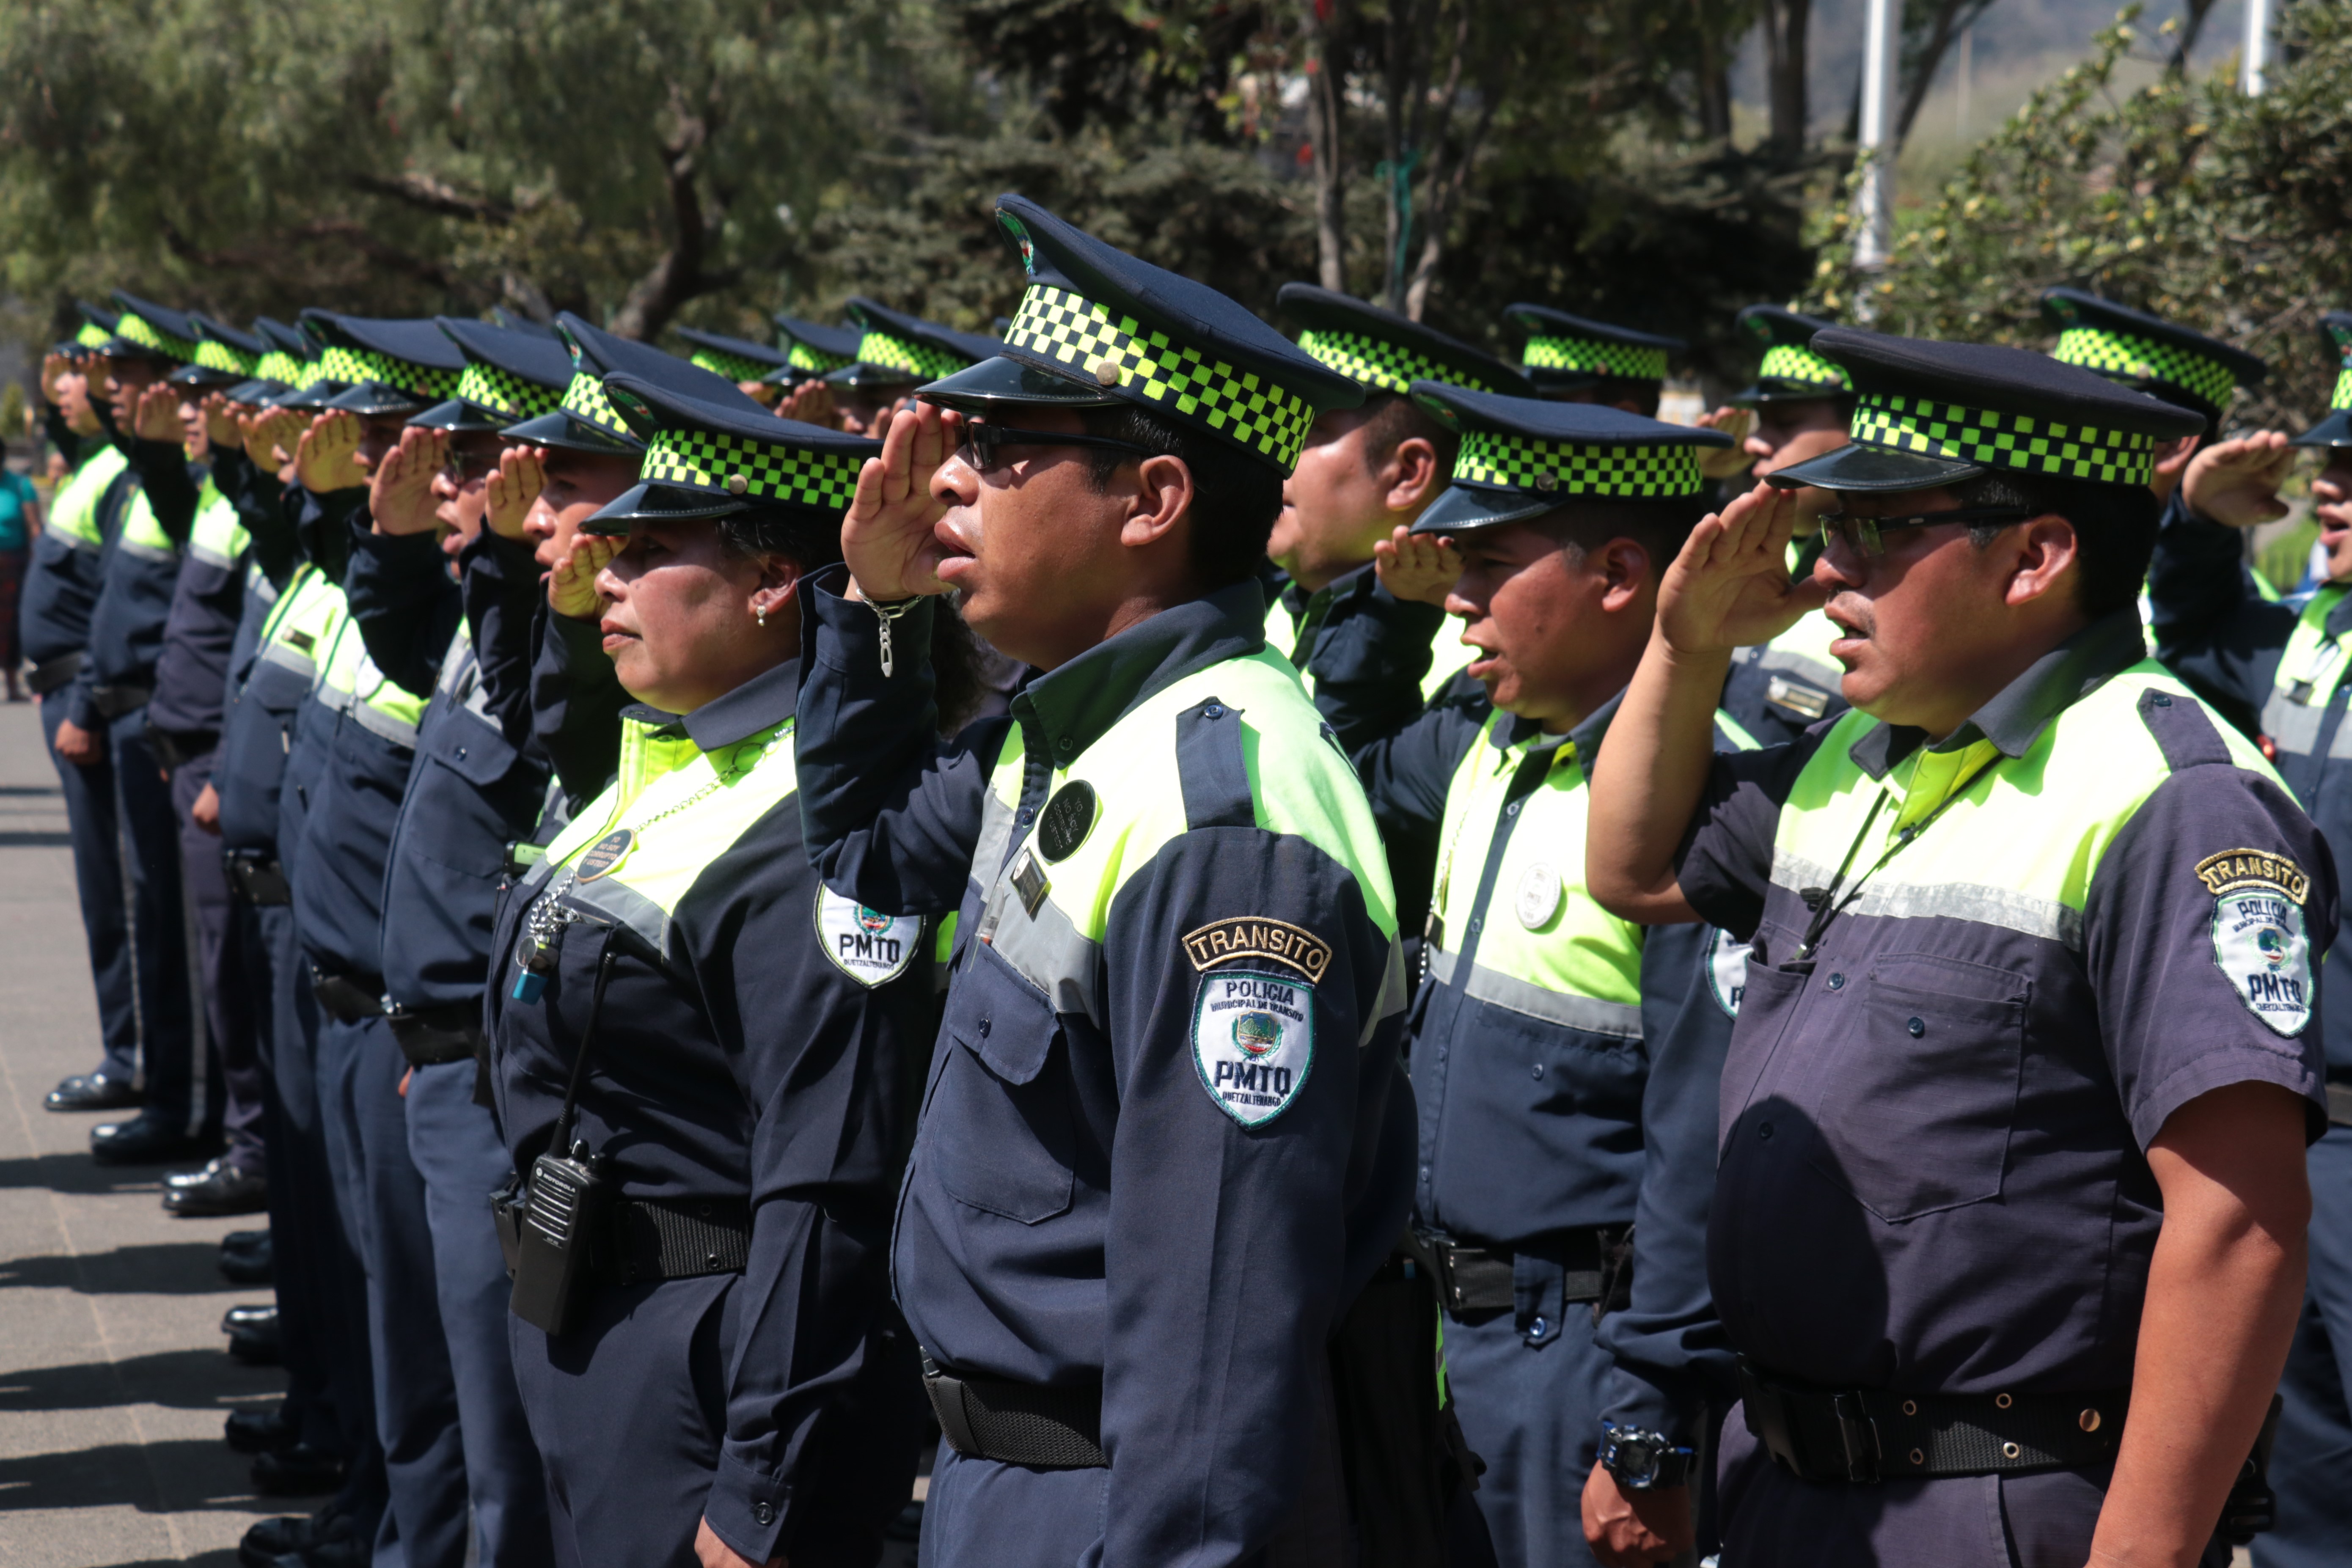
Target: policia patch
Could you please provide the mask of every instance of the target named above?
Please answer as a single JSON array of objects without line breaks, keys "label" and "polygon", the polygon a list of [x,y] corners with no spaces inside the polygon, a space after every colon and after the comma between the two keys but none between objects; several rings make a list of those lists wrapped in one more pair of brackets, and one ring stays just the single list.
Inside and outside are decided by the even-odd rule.
[{"label": "policia patch", "polygon": [[875,988],[900,976],[920,949],[921,921],[919,917],[892,916],[866,907],[820,886],[815,905],[815,920],[821,945],[835,966],[864,985]]},{"label": "policia patch", "polygon": [[2299,1035],[2310,1020],[2313,974],[2303,907],[2310,887],[2308,876],[2291,859],[2257,850],[2237,849],[2209,857],[2195,867],[2197,878],[2215,897],[2212,932],[2215,961],[2252,1016],[2282,1037]]},{"label": "policia patch", "polygon": [[1213,1100],[1243,1127],[1257,1127],[1277,1117],[1294,1102],[1311,1069],[1313,1041],[1313,987],[1293,977],[1249,971],[1227,970],[1204,974],[1196,996],[1192,1035],[1196,1068]]}]

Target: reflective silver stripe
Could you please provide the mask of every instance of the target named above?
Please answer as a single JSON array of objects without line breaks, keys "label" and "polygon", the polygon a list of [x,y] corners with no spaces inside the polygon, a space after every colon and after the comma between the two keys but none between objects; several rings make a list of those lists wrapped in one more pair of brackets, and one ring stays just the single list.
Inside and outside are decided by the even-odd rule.
[{"label": "reflective silver stripe", "polygon": [[1428,975],[1433,982],[1460,989],[1466,995],[1553,1026],[1635,1040],[1643,1037],[1639,1005],[1617,1004],[1551,990],[1506,974],[1473,962],[1467,985],[1460,984],[1457,978],[1462,964],[1458,953],[1433,948],[1427,950]]},{"label": "reflective silver stripe", "polygon": [[1100,945],[1077,931],[1068,915],[1048,898],[1040,901],[1034,918],[1022,908],[1009,874],[997,879],[982,910],[980,931],[1002,959],[1046,994],[1055,1013],[1084,1015],[1098,1029],[1108,1028],[1100,993]]},{"label": "reflective silver stripe", "polygon": [[191,558],[206,565],[225,570],[232,567],[236,563],[233,558],[199,542],[192,542],[188,547],[188,553]]},{"label": "reflective silver stripe", "polygon": [[135,542],[125,539],[118,539],[117,547],[119,551],[144,560],[160,563],[178,561],[181,552],[175,548],[165,546],[156,546]]},{"label": "reflective silver stripe", "polygon": [[315,659],[281,642],[271,642],[264,646],[257,657],[258,661],[291,671],[307,681],[314,679],[317,668]]},{"label": "reflective silver stripe", "polygon": [[1380,1027],[1389,1017],[1404,1010],[1410,1004],[1410,984],[1403,958],[1402,943],[1398,938],[1391,937],[1389,944],[1381,988],[1360,1033],[1359,1049],[1370,1045]]},{"label": "reflective silver stripe", "polygon": [[666,961],[670,956],[667,942],[670,923],[667,914],[651,900],[625,885],[607,878],[586,883],[575,881],[561,896],[560,901],[603,915],[631,930],[656,951]]},{"label": "reflective silver stripe", "polygon": [[314,689],[315,696],[323,707],[339,713],[349,711],[358,702],[355,694],[348,689],[331,687],[320,682]]},{"label": "reflective silver stripe", "polygon": [[1004,803],[994,789],[992,779],[984,787],[982,821],[971,864],[971,875],[975,883],[985,889],[996,876],[1015,826],[1015,808]]},{"label": "reflective silver stripe", "polygon": [[278,590],[269,580],[257,563],[248,563],[246,580],[246,591],[257,597],[258,603],[266,607],[274,605],[278,596]]},{"label": "reflective silver stripe", "polygon": [[[1864,884],[1861,896],[1846,910],[1847,915],[1895,919],[1947,918],[1990,925],[2049,941],[2080,951],[2083,941],[2083,911],[2012,889],[1990,885],[1957,883],[1926,884],[1884,883],[1875,879]],[[1796,892],[1808,888],[1826,888],[1834,875],[1834,868],[1777,852],[1769,879],[1777,886]]]},{"label": "reflective silver stripe", "polygon": [[417,727],[345,694],[346,711],[364,729],[405,749],[415,749],[418,733]]},{"label": "reflective silver stripe", "polygon": [[2279,752],[2296,755],[2309,755],[2315,746],[2326,710],[2322,707],[2293,702],[2281,692],[2273,691],[2262,711],[2262,727]]}]

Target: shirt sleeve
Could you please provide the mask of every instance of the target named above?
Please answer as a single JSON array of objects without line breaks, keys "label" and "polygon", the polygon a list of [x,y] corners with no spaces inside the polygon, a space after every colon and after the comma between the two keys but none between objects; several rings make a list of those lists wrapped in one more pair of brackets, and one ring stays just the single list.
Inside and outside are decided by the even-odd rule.
[{"label": "shirt sleeve", "polygon": [[1316,705],[1349,754],[1377,738],[1396,733],[1412,722],[1423,710],[1421,686],[1432,661],[1432,641],[1446,616],[1437,606],[1397,599],[1374,579],[1370,586],[1334,596],[1315,636],[1308,666]]},{"label": "shirt sleeve", "polygon": [[[2103,1044],[2134,1134],[2144,1150],[2178,1108],[2213,1089],[2246,1081],[2275,1083],[2309,1100],[2314,1138],[2326,1128],[2321,1032],[2316,1022],[2315,971],[2335,932],[2337,912],[2336,871],[2323,837],[2279,784],[2222,760],[2175,769],[2109,844],[2094,876],[2084,909],[2084,962],[2098,1005]],[[2185,731],[2201,724],[2215,755],[2227,758],[2202,709],[2178,701],[2160,712]]]},{"label": "shirt sleeve", "polygon": [[184,545],[190,535],[201,491],[179,443],[134,439],[128,444],[125,454],[145,493],[158,526],[175,544]]},{"label": "shirt sleeve", "polygon": [[1703,919],[1748,941],[1762,917],[1780,815],[1796,779],[1835,721],[1823,721],[1795,743],[1715,755],[1704,796],[1675,855],[1677,882],[1684,898]]},{"label": "shirt sleeve", "polygon": [[460,591],[448,576],[439,541],[434,532],[392,536],[376,532],[364,508],[351,517],[352,554],[344,583],[350,611],[376,668],[397,686],[420,698],[430,698],[460,616]]},{"label": "shirt sleeve", "polygon": [[621,745],[620,712],[629,700],[603,647],[597,624],[552,613],[542,599],[532,610],[535,656],[529,676],[531,731],[555,770],[571,812],[583,811],[616,776]]},{"label": "shirt sleeve", "polygon": [[944,746],[937,739],[938,711],[930,667],[931,604],[920,600],[892,624],[893,674],[881,671],[882,622],[866,605],[842,597],[847,568],[837,565],[802,580],[803,658],[794,744],[806,851],[827,888],[875,909],[908,915],[948,913],[961,905],[972,870],[991,771],[1009,729],[1006,719],[980,720]]},{"label": "shirt sleeve", "polygon": [[2201,694],[2259,711],[2273,683],[2280,657],[2298,615],[2291,605],[2265,601],[2253,592],[2244,560],[2243,533],[2201,518],[2188,508],[2183,491],[2177,489],[2162,513],[2147,580],[2158,658]]},{"label": "shirt sleeve", "polygon": [[534,654],[535,616],[544,599],[541,572],[530,542],[509,539],[486,527],[460,555],[461,599],[475,653],[485,705],[509,743],[520,751],[533,751],[530,673]]}]

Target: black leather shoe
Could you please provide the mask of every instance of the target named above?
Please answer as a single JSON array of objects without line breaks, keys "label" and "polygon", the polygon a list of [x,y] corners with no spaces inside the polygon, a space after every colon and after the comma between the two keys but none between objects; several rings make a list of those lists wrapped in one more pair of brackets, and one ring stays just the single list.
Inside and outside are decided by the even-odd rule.
[{"label": "black leather shoe", "polygon": [[282,1451],[257,1455],[251,1468],[251,1479],[257,1490],[268,1496],[317,1496],[334,1492],[341,1486],[345,1468],[341,1458],[309,1444],[298,1443]]},{"label": "black leather shoe", "polygon": [[220,1323],[221,1331],[227,1333],[267,1328],[274,1330],[278,1322],[278,1310],[274,1303],[238,1304],[226,1310]]},{"label": "black leather shoe", "polygon": [[220,1244],[224,1251],[247,1250],[268,1247],[271,1240],[271,1232],[267,1226],[257,1229],[229,1231],[223,1236]]},{"label": "black leather shoe", "polygon": [[271,1284],[274,1279],[274,1249],[267,1239],[268,1232],[245,1234],[260,1234],[264,1238],[260,1244],[251,1247],[233,1249],[224,1245],[218,1262],[220,1272],[230,1283],[248,1286]]},{"label": "black leather shoe", "polygon": [[291,1557],[299,1563],[301,1554],[338,1541],[352,1539],[356,1532],[352,1521],[338,1503],[332,1503],[310,1515],[282,1516],[258,1521],[244,1534],[237,1550],[243,1568],[269,1568],[281,1558]]},{"label": "black leather shoe", "polygon": [[269,1366],[280,1364],[281,1346],[279,1327],[275,1307],[264,1309],[233,1309],[232,1313],[242,1310],[266,1311],[267,1315],[235,1324],[225,1321],[223,1326],[228,1336],[227,1352],[235,1359],[248,1365]]},{"label": "black leather shoe", "polygon": [[162,1184],[166,1191],[200,1184],[208,1180],[226,1166],[226,1155],[218,1156],[194,1169],[168,1172],[162,1179]]},{"label": "black leather shoe", "polygon": [[166,1189],[161,1204],[166,1213],[182,1217],[216,1216],[263,1212],[267,1206],[267,1183],[263,1175],[215,1160],[207,1169],[211,1173],[203,1179]]},{"label": "black leather shoe", "polygon": [[89,1073],[70,1077],[61,1081],[45,1099],[45,1109],[54,1111],[110,1110],[128,1108],[139,1104],[139,1095],[130,1080],[100,1069]]},{"label": "black leather shoe", "polygon": [[236,1452],[249,1455],[281,1451],[296,1445],[299,1435],[294,1424],[286,1418],[282,1405],[266,1410],[242,1410],[232,1413],[226,1417],[225,1437],[229,1447]]},{"label": "black leather shoe", "polygon": [[159,1163],[202,1156],[208,1152],[204,1140],[190,1136],[157,1116],[146,1112],[124,1121],[101,1124],[90,1131],[91,1156],[99,1163],[110,1164]]},{"label": "black leather shoe", "polygon": [[359,1542],[355,1535],[327,1541],[290,1558],[282,1558],[271,1568],[368,1568],[372,1561],[372,1545]]}]

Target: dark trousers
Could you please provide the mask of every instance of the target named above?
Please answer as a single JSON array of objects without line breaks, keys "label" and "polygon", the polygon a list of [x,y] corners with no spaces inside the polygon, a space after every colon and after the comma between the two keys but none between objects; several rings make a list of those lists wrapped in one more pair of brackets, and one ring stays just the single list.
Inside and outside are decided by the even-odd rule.
[{"label": "dark trousers", "polygon": [[2256,1537],[2252,1551],[2257,1568],[2344,1568],[2352,1559],[2352,1128],[2336,1126],[2306,1152],[2313,1201],[2306,1302],[2281,1384],[2284,1405],[2269,1473],[2278,1506],[2276,1529]]},{"label": "dark trousers", "polygon": [[111,753],[101,740],[100,759],[84,767],[57,756],[54,738],[66,717],[70,690],[60,690],[40,702],[40,717],[59,781],[68,823],[79,897],[95,986],[105,1071],[128,1082],[135,1079],[139,1067],[139,1025],[132,963],[130,920]]},{"label": "dark trousers", "polygon": [[473,1100],[476,1064],[469,1059],[415,1068],[404,1100],[408,1150],[424,1185],[441,1328],[454,1383],[465,1474],[483,1568],[545,1568],[553,1562],[544,1477],[516,1384],[507,1328],[510,1289],[487,1200],[510,1170],[510,1161],[489,1111]]},{"label": "dark trousers", "polygon": [[179,829],[182,879],[193,921],[205,1027],[205,1103],[210,1110],[203,1133],[226,1133],[229,1163],[255,1174],[264,1170],[263,1115],[264,1079],[257,1037],[261,1007],[267,1005],[268,990],[249,988],[241,981],[244,963],[220,837],[195,826],[192,807],[212,778],[214,756],[211,752],[183,763],[171,776],[172,799]]},{"label": "dark trousers", "polygon": [[1612,1360],[1596,1343],[1590,1303],[1561,1303],[1555,1273],[1552,1300],[1524,1313],[1503,1310],[1468,1321],[1448,1316],[1443,1330],[1448,1386],[1469,1447],[1487,1464],[1475,1496],[1502,1568],[1539,1568],[1595,1563],[1583,1537],[1580,1505],[1583,1484],[1596,1460],[1605,1384]]},{"label": "dark trousers", "polygon": [[330,1428],[313,1414],[305,1436],[343,1455],[350,1470],[341,1500],[368,1535],[387,1517],[384,1468],[376,1432],[367,1324],[366,1280],[330,1147],[331,1079],[320,1064],[321,1022],[289,906],[248,910],[267,960],[272,1008],[268,1037],[278,1114],[268,1164],[278,1294],[289,1375],[326,1391],[319,1409],[332,1419]]},{"label": "dark trousers", "polygon": [[186,1133],[199,1133],[210,1119],[207,1087],[196,1059],[197,1036],[187,938],[188,915],[183,889],[179,823],[171,784],[144,738],[144,706],[110,720],[107,732],[130,885],[132,963],[139,1011],[143,1094],[147,1111]]},{"label": "dark trousers", "polygon": [[[467,1486],[453,1372],[441,1319],[425,1186],[408,1149],[406,1117],[400,1091],[405,1063],[384,1019],[375,1017],[347,1024],[327,1017],[320,1028],[320,1076],[338,1199],[357,1238],[365,1273],[367,1336],[376,1419],[390,1499],[389,1515],[407,1568],[462,1568],[467,1552]],[[378,1534],[379,1562],[388,1542]]]}]

